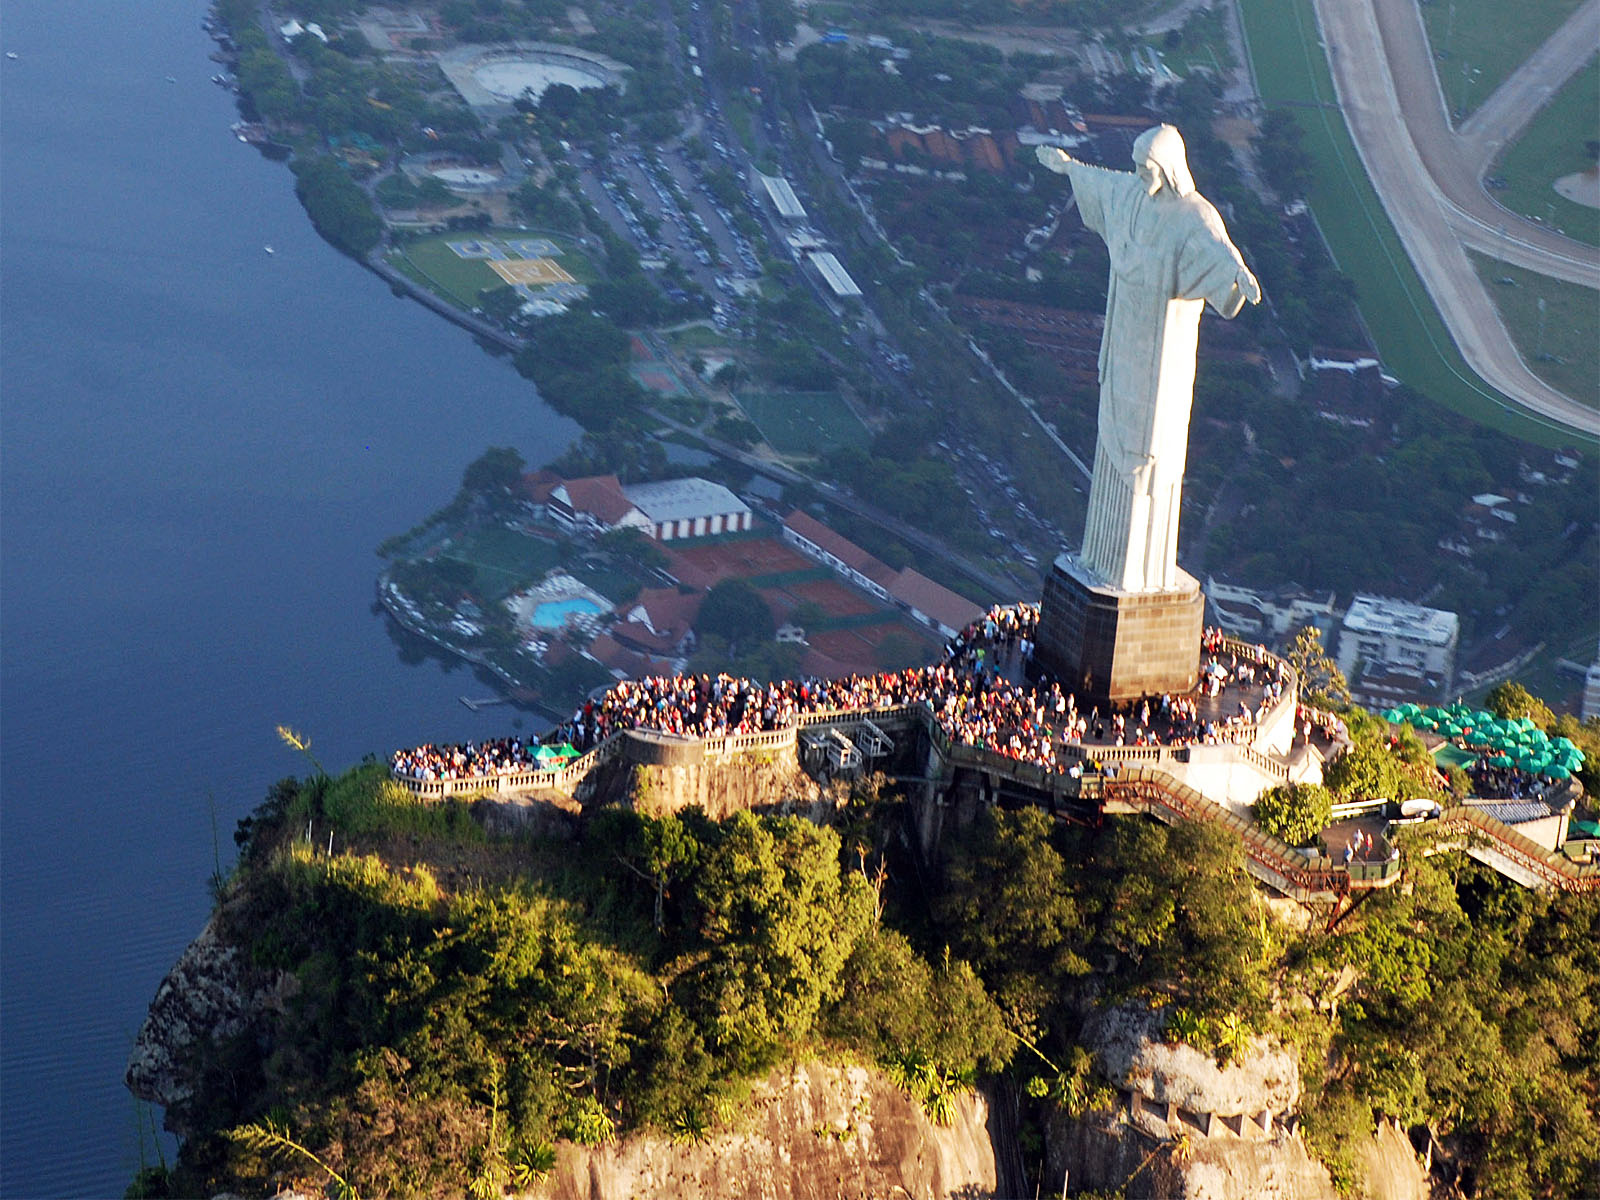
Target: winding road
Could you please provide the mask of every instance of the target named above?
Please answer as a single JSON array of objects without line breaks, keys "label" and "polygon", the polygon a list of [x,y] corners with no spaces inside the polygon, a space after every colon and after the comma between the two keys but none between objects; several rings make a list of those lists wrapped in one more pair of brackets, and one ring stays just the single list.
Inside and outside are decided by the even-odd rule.
[{"label": "winding road", "polygon": [[1590,287],[1600,287],[1600,252],[1518,217],[1494,203],[1480,183],[1485,163],[1593,53],[1600,24],[1600,0],[1588,1],[1502,85],[1458,135],[1449,125],[1415,0],[1313,0],[1339,102],[1365,168],[1395,228],[1464,359],[1484,380],[1532,413],[1593,437],[1600,437],[1600,413],[1535,377],[1523,362],[1465,251],[1468,247],[1548,275]]}]

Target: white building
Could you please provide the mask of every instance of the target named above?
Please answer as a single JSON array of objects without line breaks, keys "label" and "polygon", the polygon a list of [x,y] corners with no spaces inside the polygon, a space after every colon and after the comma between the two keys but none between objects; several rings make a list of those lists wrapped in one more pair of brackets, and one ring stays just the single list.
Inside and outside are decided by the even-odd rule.
[{"label": "white building", "polygon": [[825,251],[815,251],[808,254],[808,259],[817,270],[835,296],[842,299],[862,297],[861,290],[833,253]]},{"label": "white building", "polygon": [[1263,591],[1227,583],[1208,575],[1203,589],[1217,624],[1228,634],[1249,641],[1275,642],[1307,626],[1312,626],[1327,634],[1335,628],[1340,614],[1335,602],[1335,594],[1315,595],[1296,589]]},{"label": "white building", "polygon": [[770,176],[758,171],[757,176],[774,208],[781,217],[790,221],[802,221],[806,219],[806,211],[786,178],[779,176]]},{"label": "white building", "polygon": [[1458,614],[1399,600],[1357,593],[1344,617],[1339,639],[1337,664],[1347,677],[1354,677],[1358,663],[1379,663],[1415,675],[1438,676],[1448,681],[1453,676],[1460,629]]},{"label": "white building", "polygon": [[751,510],[726,487],[701,478],[686,478],[626,486],[623,490],[629,502],[650,524],[652,536],[661,541],[716,535],[749,530],[752,523]]}]

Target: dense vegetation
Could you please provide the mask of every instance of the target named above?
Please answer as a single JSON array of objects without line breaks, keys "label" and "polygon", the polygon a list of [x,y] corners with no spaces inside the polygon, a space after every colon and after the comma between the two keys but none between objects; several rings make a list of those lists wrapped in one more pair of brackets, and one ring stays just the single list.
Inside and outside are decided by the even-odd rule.
[{"label": "dense vegetation", "polygon": [[[1456,854],[1425,857],[1426,842],[1406,844],[1404,880],[1333,925],[1284,923],[1245,873],[1239,841],[1220,827],[1113,820],[1098,828],[1059,823],[1039,809],[985,810],[929,873],[906,857],[903,807],[881,777],[832,786],[830,824],[746,812],[715,822],[693,809],[660,818],[617,807],[592,813],[574,842],[487,834],[465,804],[420,805],[371,762],[337,779],[284,780],[239,831],[240,866],[219,888],[222,928],[284,999],[281,1013],[194,1058],[195,1094],[170,1114],[192,1133],[172,1174],[140,1177],[145,1195],[261,1191],[289,1182],[349,1187],[361,1195],[496,1194],[550,1169],[557,1138],[595,1144],[643,1127],[692,1143],[735,1121],[747,1081],[786,1059],[841,1054],[878,1063],[940,1120],[958,1090],[999,1071],[1024,1095],[1022,1137],[1034,1161],[1050,1113],[1084,1114],[1112,1099],[1083,1043],[1086,1024],[1111,1005],[1161,1008],[1169,1036],[1228,1060],[1265,1033],[1299,1052],[1308,1138],[1344,1189],[1359,1183],[1359,1145],[1380,1115],[1408,1125],[1467,1196],[1519,1199],[1576,1194],[1597,1167],[1595,1093],[1600,1077],[1600,899],[1528,893]],[[1357,740],[1407,770],[1410,748],[1379,740],[1352,709]]]},{"label": "dense vegetation", "polygon": [[[240,832],[241,866],[220,897],[224,927],[262,973],[285,972],[294,981],[282,1016],[200,1056],[195,1095],[171,1114],[194,1131],[170,1185],[174,1194],[262,1191],[285,1177],[322,1185],[335,1175],[364,1196],[497,1192],[545,1163],[555,1138],[596,1143],[643,1124],[695,1141],[731,1109],[742,1081],[785,1058],[835,1047],[879,1061],[930,1065],[940,1095],[1006,1063],[1012,1053],[1000,1012],[968,966],[956,958],[924,959],[880,920],[861,856],[848,861],[838,831],[794,818],[739,815],[717,823],[695,812],[657,819],[611,809],[592,819],[577,846],[487,837],[461,804],[420,807],[373,763],[335,780],[284,781]],[[300,838],[309,823],[315,842],[331,829],[337,851],[330,857]],[[302,1149],[261,1136],[270,1128]]]},{"label": "dense vegetation", "polygon": [[292,166],[296,179],[296,192],[318,232],[335,247],[355,258],[362,258],[380,242],[383,225],[365,194],[334,159],[323,156],[296,159]]}]

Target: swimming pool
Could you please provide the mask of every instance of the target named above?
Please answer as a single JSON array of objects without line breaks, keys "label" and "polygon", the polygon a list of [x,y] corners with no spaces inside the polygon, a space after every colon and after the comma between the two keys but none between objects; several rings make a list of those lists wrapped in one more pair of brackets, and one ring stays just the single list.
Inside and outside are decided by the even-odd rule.
[{"label": "swimming pool", "polygon": [[550,630],[562,628],[570,618],[579,615],[596,615],[605,611],[601,606],[586,597],[578,596],[537,604],[529,621],[536,628]]}]

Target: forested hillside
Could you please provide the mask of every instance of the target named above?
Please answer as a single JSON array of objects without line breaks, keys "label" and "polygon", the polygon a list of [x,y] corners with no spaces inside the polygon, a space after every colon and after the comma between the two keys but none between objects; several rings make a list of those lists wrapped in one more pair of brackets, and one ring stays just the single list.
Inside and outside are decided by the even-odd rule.
[{"label": "forested hillside", "polygon": [[179,1163],[140,1175],[140,1194],[268,1193],[288,1182],[366,1196],[489,1194],[530,1186],[553,1166],[559,1139],[598,1144],[647,1126],[689,1143],[737,1123],[748,1082],[780,1062],[839,1056],[882,1066],[939,1121],[959,1090],[1004,1073],[1026,1096],[1022,1135],[1029,1172],[1038,1170],[1050,1112],[1085,1113],[1111,1097],[1080,1037],[1094,1014],[1119,1003],[1162,1008],[1170,1041],[1186,1041],[1226,1061],[1262,1032],[1299,1050],[1307,1137],[1342,1188],[1360,1188],[1355,1146],[1385,1113],[1409,1125],[1470,1196],[1578,1195],[1595,1170],[1596,978],[1600,973],[1600,903],[1521,891],[1455,853],[1431,857],[1406,846],[1406,880],[1335,925],[1287,921],[1244,873],[1239,844],[1215,829],[1114,819],[1098,830],[1059,824],[1038,810],[990,810],[937,869],[920,869],[902,847],[903,805],[878,778],[832,788],[830,824],[746,812],[715,822],[693,810],[659,819],[612,807],[590,817],[571,841],[489,834],[462,804],[422,807],[369,763],[341,777],[283,781],[239,832],[241,864],[218,888],[220,931],[280,1001],[225,1044],[197,1049],[188,1072],[193,1094],[167,1114],[186,1137]]}]

